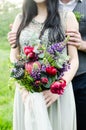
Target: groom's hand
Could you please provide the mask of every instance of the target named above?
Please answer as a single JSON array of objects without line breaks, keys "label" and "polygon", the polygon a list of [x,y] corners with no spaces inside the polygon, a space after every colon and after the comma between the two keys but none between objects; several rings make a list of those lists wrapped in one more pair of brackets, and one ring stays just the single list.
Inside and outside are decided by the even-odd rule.
[{"label": "groom's hand", "polygon": [[66,36],[70,36],[69,41],[68,40],[67,44],[76,46],[78,50],[79,49],[80,49],[81,46],[83,41],[81,37],[81,34],[77,31],[67,31],[66,34]]},{"label": "groom's hand", "polygon": [[16,32],[9,31],[11,32],[8,33],[8,37],[7,37],[11,47],[15,45],[16,43]]}]

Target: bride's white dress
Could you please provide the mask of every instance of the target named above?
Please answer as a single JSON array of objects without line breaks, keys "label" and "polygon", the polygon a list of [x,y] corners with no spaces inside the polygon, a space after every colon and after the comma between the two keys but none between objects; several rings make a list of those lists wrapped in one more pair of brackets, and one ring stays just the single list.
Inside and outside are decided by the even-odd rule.
[{"label": "bride's white dress", "polygon": [[[46,106],[45,101],[42,93],[29,93],[24,103],[23,103],[19,87],[17,86],[16,86],[14,102],[13,122],[13,130],[76,130],[76,114],[74,98],[71,82],[66,88],[63,95],[59,96],[58,100],[53,103],[47,110]],[[23,30],[22,31],[20,37],[20,41],[21,53],[23,53],[23,47],[34,41],[34,36],[39,37],[40,32],[43,26],[44,25],[37,22],[34,20],[32,20],[32,21],[29,26],[28,26]],[[48,35],[47,30],[42,38],[42,42],[46,44],[48,43]],[[63,53],[66,53],[66,49],[65,52]],[[36,40],[38,40],[37,38]]]}]

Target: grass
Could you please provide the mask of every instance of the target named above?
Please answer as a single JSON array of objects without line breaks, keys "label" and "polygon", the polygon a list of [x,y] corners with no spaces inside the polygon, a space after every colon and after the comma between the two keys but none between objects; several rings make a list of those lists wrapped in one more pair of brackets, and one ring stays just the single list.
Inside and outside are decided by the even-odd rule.
[{"label": "grass", "polygon": [[10,49],[10,48],[9,44],[7,40],[7,34],[10,30],[9,26],[11,22],[12,24],[13,22],[15,17],[19,10],[14,10],[10,12],[6,11],[8,12],[3,12],[3,14],[0,14],[0,130],[12,130],[12,118],[13,106],[14,90],[15,89],[11,90],[10,90],[8,86],[8,82],[10,75],[8,64]]},{"label": "grass", "polygon": [[9,51],[4,50],[0,49],[0,130],[12,130],[12,117],[13,99],[14,92],[12,90],[11,92],[8,86],[9,72],[8,70],[9,70],[7,63],[8,64]]}]

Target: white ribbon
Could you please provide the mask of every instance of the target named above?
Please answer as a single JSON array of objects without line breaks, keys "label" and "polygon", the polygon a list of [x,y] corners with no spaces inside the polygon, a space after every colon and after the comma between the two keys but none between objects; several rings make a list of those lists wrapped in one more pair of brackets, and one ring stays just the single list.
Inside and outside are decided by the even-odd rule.
[{"label": "white ribbon", "polygon": [[52,129],[48,115],[48,113],[44,99],[43,94],[41,93],[29,93],[28,97],[26,98],[25,105],[25,130],[52,130]]}]

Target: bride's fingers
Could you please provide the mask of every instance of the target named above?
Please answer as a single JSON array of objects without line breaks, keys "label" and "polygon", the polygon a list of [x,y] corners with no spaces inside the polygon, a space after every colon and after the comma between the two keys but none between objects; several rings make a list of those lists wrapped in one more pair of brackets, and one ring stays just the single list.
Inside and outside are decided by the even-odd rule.
[{"label": "bride's fingers", "polygon": [[46,102],[47,107],[51,106],[58,98],[59,97],[54,95],[53,97],[50,97],[50,101],[49,99],[47,103]]},{"label": "bride's fingers", "polygon": [[50,96],[47,94],[43,94],[45,100]]},{"label": "bride's fingers", "polygon": [[47,108],[51,106],[53,102],[52,101],[51,99],[47,104],[46,103]]},{"label": "bride's fingers", "polygon": [[51,93],[51,91],[49,90],[47,91],[43,91],[43,95],[45,99],[46,105],[48,107],[52,104],[58,99],[59,95]]},{"label": "bride's fingers", "polygon": [[43,91],[43,96],[45,97],[49,95],[51,96],[53,94],[49,91],[51,90],[45,90],[47,91]]},{"label": "bride's fingers", "polygon": [[49,102],[51,101],[51,97],[49,97],[45,99],[46,106],[48,103]]}]

